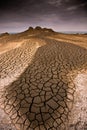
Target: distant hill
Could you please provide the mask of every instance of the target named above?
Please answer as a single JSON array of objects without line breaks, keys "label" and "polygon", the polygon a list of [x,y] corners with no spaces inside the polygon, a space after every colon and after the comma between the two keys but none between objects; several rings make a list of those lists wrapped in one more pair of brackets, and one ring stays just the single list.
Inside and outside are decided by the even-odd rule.
[{"label": "distant hill", "polygon": [[11,38],[13,34],[13,37],[16,36],[16,38],[19,37],[23,36],[22,37],[24,36],[25,37],[28,35],[36,35],[40,34],[45,35],[49,35],[55,33],[55,31],[49,28],[43,28],[39,26],[34,27],[36,28],[30,27],[26,30],[24,32],[16,33],[12,33],[10,34],[7,32],[0,34],[0,37],[6,37],[11,35]]},{"label": "distant hill", "polygon": [[7,32],[0,34],[0,37],[8,36],[11,35]]},{"label": "distant hill", "polygon": [[30,32],[36,33],[40,33],[38,32],[42,33],[40,32],[44,33],[44,32],[48,33],[46,32],[50,33],[55,32],[51,29],[47,28],[43,28],[39,26],[34,27],[36,28],[31,27],[27,28],[29,29],[23,32],[29,32],[32,33]]}]

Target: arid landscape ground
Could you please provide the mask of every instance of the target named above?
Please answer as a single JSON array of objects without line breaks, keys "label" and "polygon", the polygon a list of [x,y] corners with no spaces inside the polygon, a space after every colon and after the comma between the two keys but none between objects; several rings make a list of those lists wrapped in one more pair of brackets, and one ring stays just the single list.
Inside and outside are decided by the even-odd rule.
[{"label": "arid landscape ground", "polygon": [[29,29],[24,32],[16,34],[11,34],[5,33],[0,36],[0,130],[87,130],[87,34],[66,34],[54,32],[53,30],[44,28],[36,27],[34,30],[31,26]]}]

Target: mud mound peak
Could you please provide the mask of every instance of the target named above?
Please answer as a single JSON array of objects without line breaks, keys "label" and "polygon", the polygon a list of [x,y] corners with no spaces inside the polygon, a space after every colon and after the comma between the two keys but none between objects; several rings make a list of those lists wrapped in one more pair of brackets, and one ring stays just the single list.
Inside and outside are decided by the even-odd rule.
[{"label": "mud mound peak", "polygon": [[33,27],[28,27],[30,28],[27,30],[32,31],[35,29]]},{"label": "mud mound peak", "polygon": [[34,27],[36,28],[30,27],[29,28],[27,31],[32,32],[30,31],[37,32],[55,32],[51,29],[47,28],[43,28],[39,26]]},{"label": "mud mound peak", "polygon": [[43,30],[40,26],[37,26],[36,25],[35,30],[39,30],[39,31]]}]

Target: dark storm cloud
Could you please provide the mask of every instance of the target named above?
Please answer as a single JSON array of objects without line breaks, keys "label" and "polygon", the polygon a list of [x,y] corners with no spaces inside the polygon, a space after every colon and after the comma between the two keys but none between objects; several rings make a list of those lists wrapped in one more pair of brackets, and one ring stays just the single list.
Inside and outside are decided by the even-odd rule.
[{"label": "dark storm cloud", "polygon": [[[86,0],[13,0],[15,1],[11,0],[4,1],[6,0],[1,0],[0,3],[0,31],[7,29],[9,31],[14,30],[14,28],[17,28],[17,32],[19,28],[19,32],[20,31],[28,27],[29,26],[35,26],[37,25],[51,27],[55,29],[56,30],[67,30],[76,28],[77,27],[77,31],[79,29],[85,30],[83,29],[87,30],[87,8],[87,4]],[[78,27],[76,25],[76,27],[75,26],[78,22]],[[73,28],[70,27],[74,26],[73,27]]]}]

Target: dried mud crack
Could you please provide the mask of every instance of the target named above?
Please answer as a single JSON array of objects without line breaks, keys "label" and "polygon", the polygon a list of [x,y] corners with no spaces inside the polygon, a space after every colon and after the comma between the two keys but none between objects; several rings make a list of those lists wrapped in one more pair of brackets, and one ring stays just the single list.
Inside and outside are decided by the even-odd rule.
[{"label": "dried mud crack", "polygon": [[[80,47],[76,45],[70,44],[63,42],[59,42],[55,40],[43,38],[38,38],[38,45],[34,42],[30,41],[22,45],[18,48],[16,48],[0,55],[0,80],[1,84],[0,89],[0,106],[9,116],[12,122],[17,130],[73,130],[80,130],[76,128],[77,123],[73,129],[72,127],[72,123],[70,127],[69,123],[71,119],[70,114],[72,113],[75,97],[76,88],[74,80],[78,75],[78,74],[87,72],[87,50],[84,48]],[[43,46],[39,43],[43,42]],[[84,127],[82,130],[86,130]]]}]

